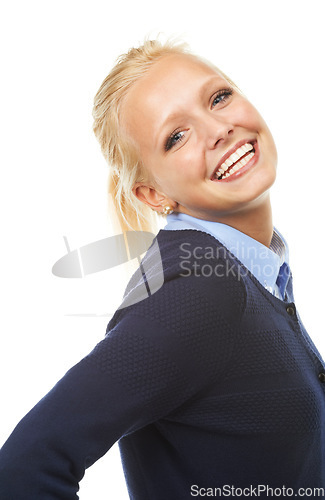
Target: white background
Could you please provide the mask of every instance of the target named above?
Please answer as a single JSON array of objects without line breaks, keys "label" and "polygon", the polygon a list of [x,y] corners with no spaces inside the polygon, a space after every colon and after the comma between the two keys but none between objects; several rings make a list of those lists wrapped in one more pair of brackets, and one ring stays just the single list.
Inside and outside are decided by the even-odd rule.
[{"label": "white background", "polygon": [[[110,315],[118,305],[128,274],[120,267],[78,280],[60,279],[51,274],[52,265],[66,252],[63,235],[67,236],[71,249],[113,234],[108,214],[106,193],[107,167],[92,132],[92,98],[119,54],[142,42],[146,35],[180,36],[189,43],[193,51],[211,60],[236,82],[265,118],[275,138],[279,155],[278,179],[272,190],[275,224],[285,236],[290,246],[296,301],[305,326],[323,355],[325,351],[323,314],[324,284],[323,236],[325,163],[324,132],[325,100],[323,1],[210,1],[190,2],[165,0],[158,3],[152,1],[116,2],[94,0],[12,1],[2,5],[0,27],[2,55],[1,60],[1,244],[0,389],[1,411],[0,444],[4,441],[16,423],[52,386],[60,377],[102,338]],[[128,499],[116,444],[104,458],[88,470],[81,484],[80,500],[108,499]]]}]

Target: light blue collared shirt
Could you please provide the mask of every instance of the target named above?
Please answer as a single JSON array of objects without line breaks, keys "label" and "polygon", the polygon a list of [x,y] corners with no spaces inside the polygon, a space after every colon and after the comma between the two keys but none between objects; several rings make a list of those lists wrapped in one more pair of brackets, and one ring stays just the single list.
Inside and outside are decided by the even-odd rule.
[{"label": "light blue collared shirt", "polygon": [[173,230],[196,229],[210,234],[229,250],[256,278],[267,290],[278,298],[283,300],[286,296],[286,288],[290,275],[288,246],[280,233],[274,228],[272,240],[269,248],[243,233],[225,224],[221,223],[198,219],[188,215],[180,213],[167,215],[167,225],[163,228],[166,230]]}]

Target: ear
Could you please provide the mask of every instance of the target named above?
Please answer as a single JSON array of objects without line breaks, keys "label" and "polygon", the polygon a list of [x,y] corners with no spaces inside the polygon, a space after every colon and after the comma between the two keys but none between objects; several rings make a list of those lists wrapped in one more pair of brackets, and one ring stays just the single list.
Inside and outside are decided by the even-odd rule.
[{"label": "ear", "polygon": [[159,192],[154,188],[150,186],[140,183],[136,183],[132,190],[134,194],[139,200],[147,205],[154,210],[162,213],[165,206],[168,205],[175,209],[177,204],[163,193]]}]

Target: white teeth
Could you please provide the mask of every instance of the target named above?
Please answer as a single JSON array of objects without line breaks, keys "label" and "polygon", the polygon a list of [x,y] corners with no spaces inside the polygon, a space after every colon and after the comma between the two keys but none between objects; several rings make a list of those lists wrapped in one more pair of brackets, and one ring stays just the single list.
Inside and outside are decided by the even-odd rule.
[{"label": "white teeth", "polygon": [[216,173],[216,177],[219,177],[225,173],[229,167],[230,167],[239,160],[243,156],[249,151],[253,150],[253,145],[250,143],[246,143],[240,147],[223,162]]},{"label": "white teeth", "polygon": [[[215,178],[219,180],[226,178],[233,174],[248,163],[253,156],[254,156],[255,152],[253,151],[248,154],[246,153],[254,148],[251,144],[247,143],[230,156],[222,165],[215,174]],[[229,160],[235,155],[239,158],[244,155],[247,155],[241,160],[236,162],[236,163],[230,170],[229,167],[234,164]],[[230,165],[227,166],[227,162],[230,162]]]},{"label": "white teeth", "polygon": [[253,149],[253,145],[249,143],[247,143],[242,147],[244,147],[246,152],[247,152]]},{"label": "white teeth", "polygon": [[[244,154],[243,152],[239,151],[239,149],[228,158],[234,163]],[[243,154],[240,154],[241,153]]]}]

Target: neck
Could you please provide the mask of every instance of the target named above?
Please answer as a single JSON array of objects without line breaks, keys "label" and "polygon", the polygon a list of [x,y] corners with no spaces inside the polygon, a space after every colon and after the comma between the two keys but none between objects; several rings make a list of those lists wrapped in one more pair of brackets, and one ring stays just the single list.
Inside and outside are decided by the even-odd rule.
[{"label": "neck", "polygon": [[254,207],[244,212],[227,217],[223,220],[219,221],[231,226],[249,236],[269,248],[272,238],[273,232],[272,209],[271,210],[270,196],[268,195],[265,200],[255,208]]},{"label": "neck", "polygon": [[262,199],[258,200],[245,209],[234,213],[228,213],[224,215],[218,214],[217,218],[206,218],[206,214],[202,214],[202,217],[189,213],[189,215],[200,218],[226,224],[238,230],[254,239],[269,248],[272,239],[273,231],[272,213],[269,192]]}]

